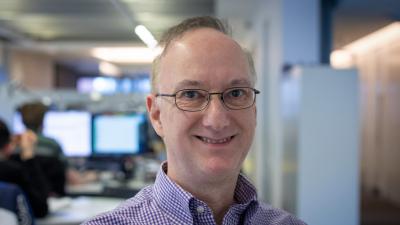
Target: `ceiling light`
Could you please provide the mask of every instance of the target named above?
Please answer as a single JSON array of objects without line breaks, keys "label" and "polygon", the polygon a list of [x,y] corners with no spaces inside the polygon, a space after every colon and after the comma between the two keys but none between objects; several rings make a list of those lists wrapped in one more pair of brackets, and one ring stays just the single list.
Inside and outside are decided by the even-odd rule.
[{"label": "ceiling light", "polygon": [[119,63],[151,63],[156,56],[162,52],[160,48],[151,49],[146,47],[101,47],[99,48],[94,48],[92,51],[92,55],[97,58],[108,62]]},{"label": "ceiling light", "polygon": [[146,27],[142,25],[139,25],[135,27],[135,32],[144,43],[150,48],[155,48],[157,45],[158,44],[154,37],[151,33]]},{"label": "ceiling light", "polygon": [[99,63],[99,69],[100,73],[109,76],[120,76],[121,74],[121,72],[119,68],[113,64],[103,61]]},{"label": "ceiling light", "polygon": [[336,50],[332,52],[330,56],[330,62],[332,67],[338,69],[344,69],[353,67],[353,59],[352,54],[350,51],[346,50]]}]

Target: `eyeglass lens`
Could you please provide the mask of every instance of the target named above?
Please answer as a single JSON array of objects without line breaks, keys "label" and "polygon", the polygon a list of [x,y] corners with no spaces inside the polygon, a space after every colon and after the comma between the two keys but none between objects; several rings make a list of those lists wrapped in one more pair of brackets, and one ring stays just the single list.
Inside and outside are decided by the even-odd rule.
[{"label": "eyeglass lens", "polygon": [[198,111],[204,109],[207,105],[211,99],[211,95],[216,95],[214,94],[222,95],[222,101],[224,105],[228,108],[233,109],[242,109],[247,108],[253,105],[255,98],[255,91],[251,88],[230,88],[221,93],[210,93],[207,91],[199,89],[187,89],[178,91],[175,96],[176,102],[177,107],[183,110],[192,111]]}]

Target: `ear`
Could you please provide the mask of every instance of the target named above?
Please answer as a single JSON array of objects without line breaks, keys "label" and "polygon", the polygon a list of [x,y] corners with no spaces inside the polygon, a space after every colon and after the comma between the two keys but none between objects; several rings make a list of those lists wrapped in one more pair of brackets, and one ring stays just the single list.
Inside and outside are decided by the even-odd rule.
[{"label": "ear", "polygon": [[153,127],[158,135],[161,137],[165,136],[164,135],[163,131],[163,127],[160,118],[160,109],[158,103],[156,102],[156,98],[154,94],[149,94],[146,98],[146,107],[148,112],[149,118],[151,122]]}]

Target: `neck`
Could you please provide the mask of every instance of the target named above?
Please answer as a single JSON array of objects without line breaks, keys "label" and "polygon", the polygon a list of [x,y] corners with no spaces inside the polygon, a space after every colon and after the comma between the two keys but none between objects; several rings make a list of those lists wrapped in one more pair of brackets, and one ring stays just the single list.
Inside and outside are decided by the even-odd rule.
[{"label": "neck", "polygon": [[[222,224],[223,219],[229,208],[234,202],[234,191],[235,186],[223,187],[222,186],[218,187],[212,187],[207,185],[206,187],[201,187],[200,192],[195,193],[191,193],[195,196],[206,203],[212,210],[214,218],[216,222],[216,224]],[[201,190],[206,190],[205,192]]]},{"label": "neck", "polygon": [[230,206],[234,203],[234,193],[236,186],[238,175],[226,176],[218,176],[223,177],[216,180],[204,179],[193,179],[193,175],[187,177],[183,174],[177,174],[172,168],[168,168],[168,176],[175,182],[180,185],[183,189],[187,191],[197,198],[206,203],[212,210],[214,218],[217,224],[221,224],[224,216],[228,210]]}]

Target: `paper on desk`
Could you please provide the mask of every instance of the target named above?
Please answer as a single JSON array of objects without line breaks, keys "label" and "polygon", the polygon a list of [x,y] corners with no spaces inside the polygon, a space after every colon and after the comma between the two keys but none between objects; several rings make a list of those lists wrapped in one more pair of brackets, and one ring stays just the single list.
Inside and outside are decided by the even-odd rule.
[{"label": "paper on desk", "polygon": [[63,197],[59,198],[51,197],[48,199],[48,203],[50,212],[54,212],[59,210],[63,208],[69,207],[71,205],[71,201],[72,201],[70,197]]}]

